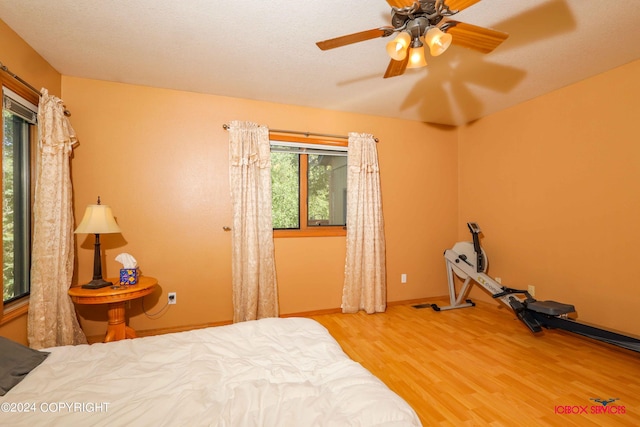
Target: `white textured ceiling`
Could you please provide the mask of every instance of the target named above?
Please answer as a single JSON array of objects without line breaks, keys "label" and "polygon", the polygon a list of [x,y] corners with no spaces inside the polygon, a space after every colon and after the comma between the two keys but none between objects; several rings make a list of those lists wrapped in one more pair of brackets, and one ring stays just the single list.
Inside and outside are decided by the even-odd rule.
[{"label": "white textured ceiling", "polygon": [[390,24],[390,8],[384,0],[253,1],[171,0],[0,0],[0,17],[55,68],[64,75],[182,90],[452,125],[461,125],[640,58],[640,0],[545,0],[484,0],[456,15],[456,20],[507,32],[511,36],[492,53],[486,55],[455,46],[437,58],[428,57],[429,67],[409,70],[403,76],[382,79],[389,60],[385,50],[386,38],[374,39],[327,51],[319,50],[314,42]]}]

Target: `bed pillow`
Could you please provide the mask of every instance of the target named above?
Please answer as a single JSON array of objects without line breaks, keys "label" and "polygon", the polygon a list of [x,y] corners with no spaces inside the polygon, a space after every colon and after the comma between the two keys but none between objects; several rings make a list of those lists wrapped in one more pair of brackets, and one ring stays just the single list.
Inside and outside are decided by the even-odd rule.
[{"label": "bed pillow", "polygon": [[41,363],[50,353],[32,349],[3,337],[0,337],[0,396],[4,396],[9,390],[25,378],[27,374]]}]

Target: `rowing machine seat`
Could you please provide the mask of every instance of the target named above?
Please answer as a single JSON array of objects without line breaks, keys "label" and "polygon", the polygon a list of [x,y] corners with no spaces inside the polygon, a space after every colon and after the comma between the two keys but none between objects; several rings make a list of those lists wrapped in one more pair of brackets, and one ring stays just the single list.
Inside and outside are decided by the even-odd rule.
[{"label": "rowing machine seat", "polygon": [[569,304],[560,303],[555,301],[534,301],[525,303],[528,310],[551,316],[556,316],[563,315],[575,312],[575,308],[573,305]]}]

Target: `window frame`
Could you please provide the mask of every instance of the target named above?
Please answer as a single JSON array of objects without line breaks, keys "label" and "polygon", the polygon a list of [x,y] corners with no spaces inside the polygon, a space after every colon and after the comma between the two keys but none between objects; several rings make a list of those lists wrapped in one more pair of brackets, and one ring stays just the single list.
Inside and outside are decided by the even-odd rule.
[{"label": "window frame", "polygon": [[[300,158],[299,167],[299,216],[300,220],[298,229],[273,229],[274,238],[305,237],[323,237],[346,236],[346,226],[308,226],[308,167],[307,154],[299,154]],[[269,133],[270,142],[276,141],[311,144],[340,147],[348,147],[348,141],[339,139],[307,137],[296,136],[278,133]]]},{"label": "window frame", "polygon": [[[37,125],[30,125],[33,126],[29,136],[30,140],[30,157],[29,166],[30,184],[29,193],[30,191],[29,210],[30,215],[28,226],[30,232],[28,246],[29,259],[31,258],[32,252],[33,220],[33,200],[35,187],[36,159],[37,142],[39,129]],[[2,310],[0,310],[0,326],[28,312],[31,280],[29,276],[29,292],[22,296],[8,302],[4,302],[4,281],[0,284],[3,294],[3,299]],[[4,73],[0,72],[0,94],[2,94],[2,87],[9,89],[37,107],[40,99],[35,93]],[[0,129],[0,137],[4,139],[4,125]],[[0,249],[2,249],[2,240],[0,240]],[[3,177],[0,174],[0,183]]]}]

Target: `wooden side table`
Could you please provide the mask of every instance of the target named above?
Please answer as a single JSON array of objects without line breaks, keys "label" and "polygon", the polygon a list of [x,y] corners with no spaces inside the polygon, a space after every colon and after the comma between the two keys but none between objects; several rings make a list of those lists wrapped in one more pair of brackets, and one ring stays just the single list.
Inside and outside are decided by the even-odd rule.
[{"label": "wooden side table", "polygon": [[[108,287],[97,289],[86,289],[79,286],[70,288],[68,292],[73,302],[77,304],[108,304],[108,324],[107,331],[104,342],[120,340],[127,338],[136,338],[136,333],[132,328],[126,325],[125,311],[125,302],[131,300],[143,297],[152,293],[157,283],[157,279],[147,276],[140,276],[136,285],[126,285],[115,289]],[[119,278],[114,279],[105,279],[113,283],[119,283]]]}]

